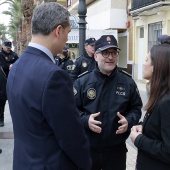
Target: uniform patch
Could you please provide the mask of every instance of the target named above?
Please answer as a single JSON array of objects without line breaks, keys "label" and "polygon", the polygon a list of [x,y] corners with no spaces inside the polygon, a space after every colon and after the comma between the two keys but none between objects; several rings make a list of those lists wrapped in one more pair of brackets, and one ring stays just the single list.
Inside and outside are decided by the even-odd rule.
[{"label": "uniform patch", "polygon": [[120,86],[118,88],[117,86],[116,94],[119,95],[125,96],[126,92],[125,94],[125,88]]},{"label": "uniform patch", "polygon": [[67,68],[67,70],[71,71],[72,69],[73,71],[73,65],[68,65]]},{"label": "uniform patch", "polygon": [[97,98],[96,97],[96,90],[93,88],[89,88],[87,91],[87,97],[92,100],[93,99]]},{"label": "uniform patch", "polygon": [[77,93],[77,91],[74,86],[73,89],[74,97]]},{"label": "uniform patch", "polygon": [[76,66],[76,65],[73,64],[72,66],[72,70],[74,70]]},{"label": "uniform patch", "polygon": [[82,63],[82,67],[87,67],[87,64],[84,60]]},{"label": "uniform patch", "polygon": [[117,87],[117,89],[121,91],[125,90],[125,88],[124,88],[120,86],[121,87]]}]

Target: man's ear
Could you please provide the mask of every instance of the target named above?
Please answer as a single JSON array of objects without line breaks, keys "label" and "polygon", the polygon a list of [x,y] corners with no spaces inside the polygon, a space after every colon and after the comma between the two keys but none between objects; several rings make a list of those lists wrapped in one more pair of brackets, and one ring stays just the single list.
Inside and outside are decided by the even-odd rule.
[{"label": "man's ear", "polygon": [[55,35],[59,38],[61,34],[62,30],[63,29],[61,25],[58,25],[54,31]]}]

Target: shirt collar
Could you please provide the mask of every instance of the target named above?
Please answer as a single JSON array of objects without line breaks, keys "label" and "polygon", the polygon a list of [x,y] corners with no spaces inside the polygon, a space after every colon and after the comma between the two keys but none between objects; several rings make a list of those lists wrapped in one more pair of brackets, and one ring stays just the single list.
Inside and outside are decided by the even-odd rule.
[{"label": "shirt collar", "polygon": [[50,50],[43,46],[36,43],[31,42],[27,45],[35,48],[36,48],[42,51],[50,57],[53,62],[54,64],[55,62],[53,55]]}]

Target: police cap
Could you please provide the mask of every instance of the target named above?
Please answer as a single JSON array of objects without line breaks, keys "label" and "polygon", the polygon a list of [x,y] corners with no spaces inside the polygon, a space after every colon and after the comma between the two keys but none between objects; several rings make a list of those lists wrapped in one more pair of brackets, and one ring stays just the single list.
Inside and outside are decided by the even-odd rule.
[{"label": "police cap", "polygon": [[3,43],[3,45],[7,47],[8,48],[12,48],[12,44],[11,41],[7,40],[6,39]]},{"label": "police cap", "polygon": [[120,50],[120,47],[119,49],[118,44],[116,38],[112,35],[104,35],[100,37],[95,43],[95,52],[100,52],[105,50],[109,48],[113,48],[112,47],[117,49]]},{"label": "police cap", "polygon": [[94,38],[90,38],[85,41],[85,46],[90,45],[94,45],[96,41],[96,39]]}]

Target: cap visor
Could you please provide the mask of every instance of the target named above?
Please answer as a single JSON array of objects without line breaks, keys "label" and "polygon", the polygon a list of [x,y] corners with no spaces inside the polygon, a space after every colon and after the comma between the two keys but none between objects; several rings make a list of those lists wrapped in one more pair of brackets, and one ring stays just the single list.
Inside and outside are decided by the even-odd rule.
[{"label": "cap visor", "polygon": [[10,46],[4,46],[7,48],[13,48]]},{"label": "cap visor", "polygon": [[95,43],[96,42],[92,43],[87,44],[89,45],[94,45]]},{"label": "cap visor", "polygon": [[116,46],[112,45],[107,45],[103,47],[97,49],[96,52],[100,52],[105,50],[109,48],[115,48],[119,50],[122,50]]}]

